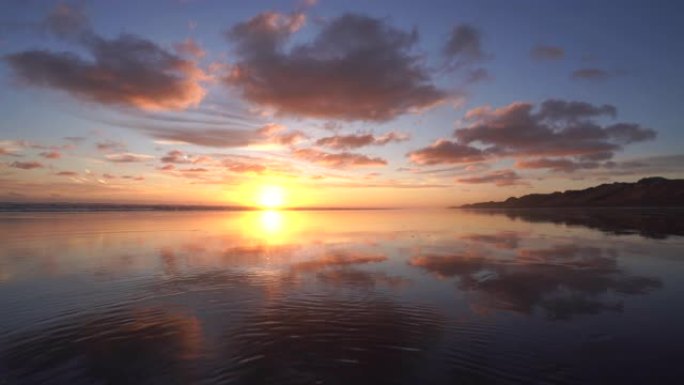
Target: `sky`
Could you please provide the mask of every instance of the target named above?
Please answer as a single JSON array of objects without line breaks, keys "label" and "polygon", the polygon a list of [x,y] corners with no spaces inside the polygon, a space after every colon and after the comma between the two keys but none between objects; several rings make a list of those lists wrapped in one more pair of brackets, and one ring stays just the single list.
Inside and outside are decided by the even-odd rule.
[{"label": "sky", "polygon": [[680,1],[485,1],[357,2],[328,0],[262,1],[174,0],[128,1],[63,1],[3,0],[0,31],[0,201],[160,203],[319,207],[438,207],[587,187],[607,182],[634,181],[647,176],[682,177],[684,132],[680,126],[684,95],[684,43],[684,26],[679,17],[684,8]]}]

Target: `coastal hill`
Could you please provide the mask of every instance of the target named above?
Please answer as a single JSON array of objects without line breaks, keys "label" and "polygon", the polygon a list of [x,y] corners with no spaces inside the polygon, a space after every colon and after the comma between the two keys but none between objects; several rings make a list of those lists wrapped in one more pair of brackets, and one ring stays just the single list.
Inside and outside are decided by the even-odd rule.
[{"label": "coastal hill", "polygon": [[582,190],[571,190],[563,192],[556,192],[549,194],[530,194],[518,198],[512,197],[500,202],[484,202],[464,205],[460,208],[530,208],[571,207],[684,207],[684,179],[672,180],[660,177],[648,177],[633,183],[616,183],[604,184]]}]

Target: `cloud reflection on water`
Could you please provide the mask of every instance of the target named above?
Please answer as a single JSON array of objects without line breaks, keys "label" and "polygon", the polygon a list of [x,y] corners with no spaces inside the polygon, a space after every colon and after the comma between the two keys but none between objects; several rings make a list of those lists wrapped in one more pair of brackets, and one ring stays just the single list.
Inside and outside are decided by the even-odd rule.
[{"label": "cloud reflection on water", "polygon": [[[633,298],[644,299],[677,289],[663,263],[677,264],[678,240],[610,236],[589,229],[509,219],[505,216],[451,210],[418,214],[407,212],[306,212],[80,214],[0,218],[0,274],[0,306],[12,309],[0,322],[0,380],[30,384],[48,380],[72,383],[288,383],[415,383],[428,381],[501,382],[513,375],[530,381],[535,378],[565,379],[577,364],[546,342],[537,345],[539,330],[563,331],[548,337],[557,344],[576,327],[581,335],[598,333],[589,321],[612,317],[603,344],[611,345],[614,324],[628,331],[619,342],[624,345],[634,338],[647,345],[658,329],[645,340],[629,326],[638,312]],[[595,341],[578,339],[576,349],[587,349]],[[507,369],[499,372],[490,370],[493,364]],[[509,323],[512,318],[525,321],[521,324]]]},{"label": "cloud reflection on water", "polygon": [[[623,301],[614,294],[624,295],[643,294],[663,286],[662,282],[657,278],[638,275],[630,275],[618,267],[617,252],[611,248],[583,247],[572,244],[556,244],[549,248],[533,249],[518,249],[513,257],[496,257],[491,251],[483,250],[479,252],[470,251],[464,254],[426,254],[412,257],[408,264],[424,269],[440,277],[457,277],[459,290],[475,293],[477,306],[531,314],[540,309],[549,319],[568,319],[579,314],[594,314],[606,311],[623,311]],[[475,239],[490,244],[495,236],[470,236],[469,239]],[[502,245],[497,240],[494,245]]]}]

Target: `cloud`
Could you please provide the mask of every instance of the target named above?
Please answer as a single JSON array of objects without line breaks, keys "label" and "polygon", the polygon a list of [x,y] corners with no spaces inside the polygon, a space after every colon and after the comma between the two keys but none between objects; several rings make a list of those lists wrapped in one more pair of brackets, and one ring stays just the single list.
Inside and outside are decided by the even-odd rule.
[{"label": "cloud", "polygon": [[561,47],[549,45],[537,45],[530,50],[530,55],[533,59],[542,61],[547,60],[551,61],[560,60],[565,57],[565,50]]},{"label": "cloud", "polygon": [[318,0],[301,0],[297,2],[297,8],[302,9],[304,9],[312,7],[318,4]]},{"label": "cloud", "polygon": [[263,165],[259,164],[238,162],[230,160],[226,160],[224,163],[224,167],[229,171],[236,173],[251,173],[260,174],[266,171],[267,167]]},{"label": "cloud", "polygon": [[104,156],[108,161],[116,163],[132,163],[143,162],[148,161],[154,159],[154,156],[144,154],[130,153],[116,153],[112,154],[108,154]]},{"label": "cloud", "polygon": [[410,138],[407,134],[396,132],[390,132],[379,136],[375,136],[371,134],[336,135],[322,138],[316,141],[316,145],[323,146],[338,150],[351,149],[372,145],[379,146],[385,145],[392,142],[400,142],[408,140]]},{"label": "cloud", "polygon": [[12,163],[11,162],[10,167],[26,170],[30,170],[35,169],[42,168],[45,166],[41,163],[36,161],[28,161],[24,162],[18,161],[16,161]]},{"label": "cloud", "polygon": [[266,137],[275,135],[281,132],[286,130],[286,127],[283,125],[275,123],[267,123],[257,130],[258,134]]},{"label": "cloud", "polygon": [[264,140],[255,130],[231,129],[202,129],[147,126],[148,127],[138,127],[139,130],[144,132],[156,139],[174,142],[198,145],[208,147],[220,148],[241,147],[260,142]]},{"label": "cloud", "polygon": [[57,159],[61,158],[61,153],[57,151],[47,151],[45,152],[41,152],[39,155],[44,158],[49,159]]},{"label": "cloud", "polygon": [[179,169],[178,171],[185,173],[201,173],[208,172],[209,170],[205,168],[189,168],[185,169]]},{"label": "cloud", "polygon": [[43,149],[41,150],[49,149],[49,147],[44,146],[24,140],[0,140],[0,155],[21,156],[21,152],[26,149]]},{"label": "cloud", "polygon": [[98,142],[96,144],[96,148],[101,151],[107,152],[110,151],[124,151],[126,150],[126,146],[124,143],[116,141],[110,140],[104,140],[106,141]]},{"label": "cloud", "polygon": [[91,32],[91,26],[89,20],[82,7],[74,6],[62,3],[56,6],[46,17],[41,25],[49,32],[60,38],[68,40],[75,40],[86,34]]},{"label": "cloud", "polygon": [[521,177],[514,171],[510,170],[498,170],[479,176],[465,177],[457,179],[457,183],[478,184],[493,183],[497,186],[508,186],[524,184]]},{"label": "cloud", "polygon": [[194,164],[207,163],[212,161],[212,158],[207,156],[201,155],[195,155],[186,153],[179,150],[171,150],[164,156],[160,159],[162,163],[179,164]]},{"label": "cloud", "polygon": [[[449,72],[459,70],[465,74],[464,84],[471,84],[492,78],[486,69],[475,66],[489,57],[483,50],[481,40],[481,32],[473,26],[468,24],[461,24],[454,27],[442,51],[444,57],[446,61],[444,69]],[[458,98],[454,98],[458,104],[463,104],[463,95]]]},{"label": "cloud", "polygon": [[62,171],[55,174],[58,176],[75,177],[79,176],[79,174],[78,172],[70,171]]},{"label": "cloud", "polygon": [[609,126],[605,129],[608,135],[621,143],[626,144],[654,139],[656,135],[655,131],[643,128],[636,124],[620,123]]},{"label": "cloud", "polygon": [[178,54],[193,57],[199,59],[205,57],[206,53],[202,48],[196,41],[191,38],[188,38],[183,41],[179,43],[174,44],[174,49]]},{"label": "cloud", "polygon": [[458,163],[469,163],[481,161],[486,159],[486,155],[480,150],[474,147],[464,145],[444,139],[439,139],[430,146],[408,153],[409,158],[413,163],[421,165],[453,164]]},{"label": "cloud", "polygon": [[573,71],[570,78],[577,80],[604,80],[610,77],[611,75],[609,72],[602,69],[596,68],[584,68]]},{"label": "cloud", "polygon": [[309,138],[303,131],[296,130],[290,132],[279,135],[273,136],[272,141],[278,144],[290,146],[301,142]]},{"label": "cloud", "polygon": [[[465,80],[466,83],[474,83],[492,79],[492,77],[486,69],[482,68],[478,68],[472,70],[467,73]],[[465,102],[465,96],[461,96],[454,101],[454,108],[460,108]]]},{"label": "cloud", "polygon": [[138,181],[143,181],[145,178],[142,176],[124,175],[123,176],[122,174],[121,179],[123,179]]},{"label": "cloud", "polygon": [[164,156],[160,160],[164,163],[168,163],[181,164],[192,163],[190,159],[188,159],[187,155],[181,151],[177,150],[170,151]]},{"label": "cloud", "polygon": [[462,24],[453,28],[449,38],[442,51],[452,67],[459,67],[483,60],[486,56],[482,49],[481,38],[481,32],[473,26],[468,24]]},{"label": "cloud", "polygon": [[123,34],[112,40],[98,35],[85,26],[80,12],[61,4],[47,19],[48,28],[61,38],[71,37],[90,55],[89,59],[72,52],[57,52],[45,50],[32,50],[11,54],[4,57],[17,78],[24,85],[42,88],[49,88],[64,91],[79,99],[109,105],[118,105],[149,110],[177,110],[195,106],[204,98],[205,91],[199,83],[207,77],[194,62],[184,59],[169,52],[151,41],[129,34]]},{"label": "cloud", "polygon": [[85,137],[73,136],[68,136],[63,138],[66,141],[70,142],[74,144],[79,144],[87,139]]},{"label": "cloud", "polygon": [[574,101],[568,101],[556,99],[548,99],[542,103],[538,115],[539,119],[543,120],[576,122],[583,119],[595,117],[605,116],[613,118],[617,117],[617,111],[616,107],[607,104],[596,106],[586,102]]},{"label": "cloud", "polygon": [[515,163],[515,167],[522,169],[550,169],[554,171],[570,173],[580,169],[594,169],[600,167],[599,162],[583,161],[574,161],[570,159],[562,158],[541,158],[537,159],[520,160]]},{"label": "cloud", "polygon": [[677,155],[668,155],[647,157],[628,160],[617,162],[608,162],[605,166],[612,169],[630,172],[635,172],[656,173],[660,171],[671,172],[681,171],[684,167],[684,154],[679,154]]},{"label": "cloud", "polygon": [[325,130],[335,132],[339,131],[342,127],[342,126],[339,122],[335,121],[327,121],[321,125],[321,128]]},{"label": "cloud", "polygon": [[0,156],[5,155],[9,155],[13,153],[9,150],[3,147],[0,147]]},{"label": "cloud", "polygon": [[293,149],[293,154],[295,158],[303,160],[326,167],[337,168],[349,168],[372,167],[387,166],[387,161],[381,158],[375,157],[370,157],[366,155],[346,152],[338,153],[329,153],[309,148]]},{"label": "cloud", "polygon": [[345,14],[327,22],[310,43],[298,44],[287,48],[291,35],[304,25],[306,17],[301,12],[289,15],[267,12],[258,15],[248,21],[235,25],[226,35],[235,43],[237,60],[227,80],[228,84],[238,88],[246,99],[259,106],[271,109],[280,114],[339,120],[386,121],[405,113],[427,109],[445,100],[447,95],[432,84],[428,70],[421,65],[418,55],[413,53],[413,47],[417,40],[417,33],[400,30],[382,20],[356,14]]},{"label": "cloud", "polygon": [[[633,123],[599,124],[595,119],[602,118],[615,118],[617,111],[613,105],[594,105],[587,103],[551,99],[542,103],[537,109],[530,103],[516,102],[500,108],[479,107],[466,112],[466,121],[471,122],[468,126],[456,129],[454,133],[458,145],[473,149],[477,148],[491,157],[573,157],[577,160],[586,161],[608,160],[624,145],[653,139],[656,135],[656,131]],[[468,151],[459,147],[464,152]]]}]

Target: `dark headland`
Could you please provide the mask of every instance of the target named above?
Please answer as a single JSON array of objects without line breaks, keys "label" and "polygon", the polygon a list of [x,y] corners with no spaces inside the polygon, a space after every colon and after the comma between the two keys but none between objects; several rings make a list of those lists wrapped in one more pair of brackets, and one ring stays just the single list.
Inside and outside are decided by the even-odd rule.
[{"label": "dark headland", "polygon": [[582,190],[570,190],[563,192],[556,192],[548,194],[532,194],[519,197],[512,197],[500,202],[484,202],[464,205],[459,207],[472,209],[487,208],[497,209],[516,208],[595,207],[684,207],[684,179],[673,180],[660,177],[648,177],[633,183],[617,183],[603,184]]}]

